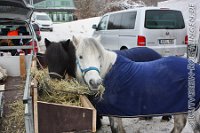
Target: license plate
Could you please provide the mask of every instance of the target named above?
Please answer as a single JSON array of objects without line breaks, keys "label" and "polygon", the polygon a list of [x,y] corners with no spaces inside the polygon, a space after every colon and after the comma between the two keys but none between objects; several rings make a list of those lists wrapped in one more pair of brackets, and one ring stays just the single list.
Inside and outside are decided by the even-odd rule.
[{"label": "license plate", "polygon": [[174,40],[172,39],[160,39],[159,42],[159,44],[174,44]]}]

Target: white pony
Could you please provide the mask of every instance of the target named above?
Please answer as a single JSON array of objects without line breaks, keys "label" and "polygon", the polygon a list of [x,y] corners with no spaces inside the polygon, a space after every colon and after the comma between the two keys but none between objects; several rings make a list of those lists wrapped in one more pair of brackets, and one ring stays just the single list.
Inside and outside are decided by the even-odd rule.
[{"label": "white pony", "polygon": [[[77,68],[77,72],[76,74],[78,79],[82,80],[89,86],[91,90],[97,90],[100,84],[102,84],[102,80],[104,83],[104,78],[106,78],[108,72],[112,71],[112,67],[115,66],[118,56],[113,52],[104,49],[102,45],[96,40],[93,38],[83,38],[77,39],[73,36],[73,41],[76,48]],[[172,131],[172,133],[179,133],[182,131],[185,126],[187,119],[187,114],[182,113],[178,114],[173,112],[166,112],[169,113],[174,114],[174,127]],[[112,116],[109,118],[111,125],[111,129],[113,133],[124,133],[125,131],[122,125],[122,122],[120,118],[116,118],[116,124]],[[194,114],[196,119],[193,129],[195,133],[200,133],[200,109],[197,109]],[[164,67],[163,65],[159,66],[165,69],[170,69],[170,67],[176,67],[178,66],[171,65],[173,66],[168,66],[169,62],[174,61],[170,59],[171,60],[170,61],[164,64]],[[155,80],[157,87],[161,84],[170,84],[168,85],[172,84],[175,85],[172,83],[167,83],[163,82],[163,83],[158,82]],[[121,83],[111,83],[111,86],[116,84],[119,85],[120,87],[120,84],[125,84],[124,81],[118,81]],[[147,63],[144,64],[140,63],[139,66],[141,65],[142,68],[147,66]],[[178,102],[182,103],[186,102],[182,99],[178,99]],[[170,74],[173,75],[170,70],[169,72],[165,73],[170,76]],[[140,100],[145,100],[146,96],[145,98],[141,97],[140,96]],[[138,67],[137,72],[141,73],[141,71]],[[123,75],[119,75],[118,78],[123,77]],[[124,73],[128,73],[125,68]],[[197,81],[199,81],[199,76],[197,76]],[[126,62],[131,63],[125,59],[125,64]],[[116,90],[117,89],[121,89],[121,88],[117,86]],[[151,80],[153,79],[143,79],[145,80]],[[181,78],[178,82],[182,82]],[[141,106],[147,108],[149,107],[147,106]],[[146,110],[142,108],[138,110]],[[116,114],[120,114],[120,112],[116,112]],[[199,66],[197,66],[199,73]],[[163,86],[158,87],[162,89]],[[136,88],[141,91],[142,89]],[[175,69],[181,69],[179,67]],[[139,79],[139,83],[142,79]],[[134,110],[134,107],[132,107],[132,110]],[[180,78],[178,74],[177,74],[179,79]],[[135,116],[141,116],[139,115],[141,114],[137,115]],[[167,62],[169,59],[165,58],[167,59]],[[198,86],[199,88],[199,84],[198,82]],[[164,110],[166,109],[164,106]],[[185,62],[185,58],[184,61],[182,62]],[[134,79],[133,81],[130,82],[134,82]],[[99,111],[98,108],[97,111]],[[156,73],[156,68],[155,71]],[[169,86],[168,89],[170,88]],[[200,93],[199,91],[198,94]],[[113,116],[115,115],[114,113]]]}]

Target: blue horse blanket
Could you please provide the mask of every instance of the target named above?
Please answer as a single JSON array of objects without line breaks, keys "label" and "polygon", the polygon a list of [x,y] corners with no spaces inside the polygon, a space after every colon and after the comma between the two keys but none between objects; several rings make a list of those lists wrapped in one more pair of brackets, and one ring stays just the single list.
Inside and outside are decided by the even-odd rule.
[{"label": "blue horse blanket", "polygon": [[151,49],[147,47],[137,47],[133,48],[125,50],[117,50],[113,52],[115,52],[119,55],[123,56],[133,61],[140,62],[152,61],[158,59],[160,59],[162,56],[158,53],[152,49]]},{"label": "blue horse blanket", "polygon": [[[134,62],[122,56],[118,55],[115,63],[107,74],[104,80],[105,91],[102,98],[96,97],[91,101],[97,110],[99,115],[127,117],[132,117],[154,115],[170,114],[179,113],[183,113],[188,111],[188,74],[189,70],[187,68],[188,60],[183,58],[177,57],[165,57],[154,61],[146,62]],[[200,97],[200,65],[195,64],[195,86],[196,90],[195,101],[195,107],[199,107]]]}]

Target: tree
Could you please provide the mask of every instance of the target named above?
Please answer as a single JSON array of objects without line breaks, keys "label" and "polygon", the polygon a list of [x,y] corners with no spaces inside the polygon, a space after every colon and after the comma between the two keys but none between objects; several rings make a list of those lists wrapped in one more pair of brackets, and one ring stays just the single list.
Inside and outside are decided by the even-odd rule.
[{"label": "tree", "polygon": [[94,0],[75,0],[74,3],[75,1],[75,5],[77,9],[78,18],[85,19],[83,18],[93,17],[94,16],[92,11],[91,13],[93,6]]},{"label": "tree", "polygon": [[99,11],[99,15],[102,15],[108,12],[116,11],[121,10],[129,9],[138,7],[142,7],[146,6],[144,2],[143,1],[129,0],[114,0],[104,8],[105,9],[100,12]]},{"label": "tree", "polygon": [[104,14],[108,12],[133,8],[144,6],[156,6],[158,1],[166,1],[164,0],[74,0],[75,4],[75,5],[77,9],[76,13],[75,13],[78,18],[78,19],[82,19],[86,18],[99,16]]}]

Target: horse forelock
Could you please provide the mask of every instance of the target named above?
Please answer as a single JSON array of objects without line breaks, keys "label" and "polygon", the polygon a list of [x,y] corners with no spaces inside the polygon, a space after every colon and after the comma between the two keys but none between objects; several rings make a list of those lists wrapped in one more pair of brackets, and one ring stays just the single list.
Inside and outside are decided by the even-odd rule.
[{"label": "horse forelock", "polygon": [[96,39],[92,38],[84,38],[82,41],[82,46],[83,44],[82,48],[84,49],[81,49],[85,51],[86,50],[87,51],[89,47],[91,51],[95,52],[99,52],[100,55],[103,55],[104,53],[104,49],[100,43],[100,41],[99,43]]},{"label": "horse forelock", "polygon": [[[61,41],[59,42],[52,42],[50,46],[47,48],[46,53],[46,57],[48,61],[48,66],[51,65],[52,69],[56,70],[62,69],[66,69],[67,73],[71,76],[75,77],[75,71],[76,67],[75,60],[76,60],[75,55],[75,49],[72,43],[66,44],[66,41]],[[70,45],[65,48],[64,49],[63,45]]]},{"label": "horse forelock", "polygon": [[65,58],[67,54],[68,53],[63,50],[65,49],[63,49],[61,44],[63,43],[59,42],[52,42],[50,46],[46,49],[46,54],[50,55],[55,58],[61,57]]},{"label": "horse forelock", "polygon": [[67,49],[64,49],[68,51],[64,51],[68,53],[68,60],[67,71],[69,75],[75,77],[76,75],[75,76],[76,70],[76,57],[75,53],[76,53],[75,47],[72,41],[70,41],[68,45],[67,43],[68,46]]}]

